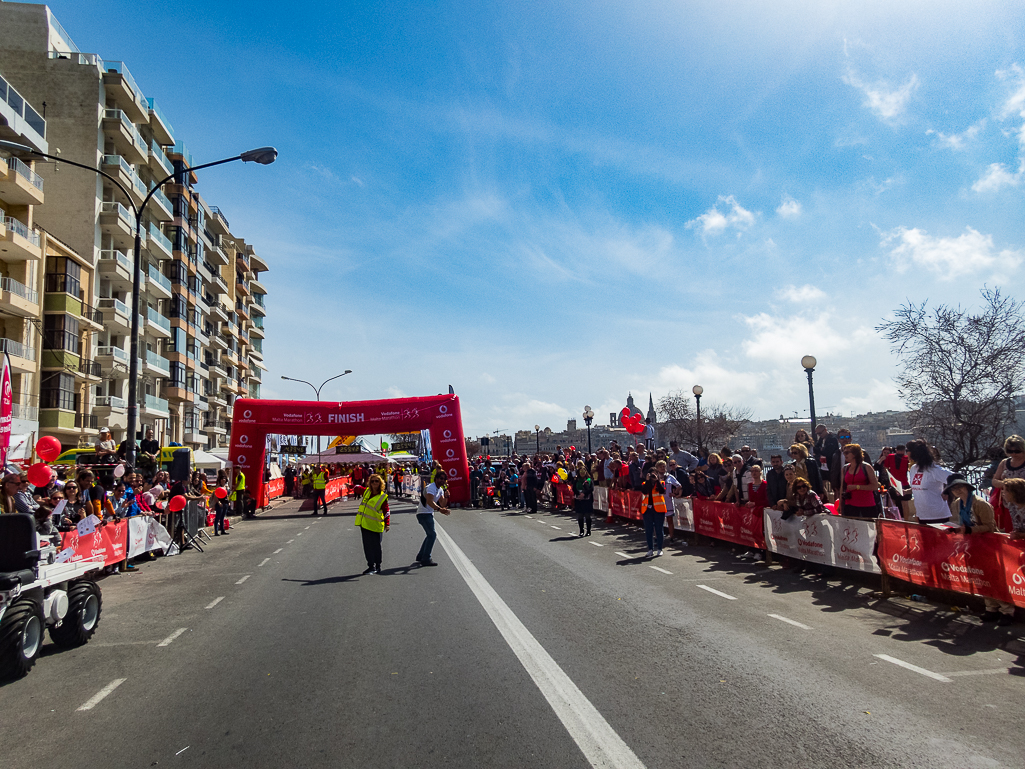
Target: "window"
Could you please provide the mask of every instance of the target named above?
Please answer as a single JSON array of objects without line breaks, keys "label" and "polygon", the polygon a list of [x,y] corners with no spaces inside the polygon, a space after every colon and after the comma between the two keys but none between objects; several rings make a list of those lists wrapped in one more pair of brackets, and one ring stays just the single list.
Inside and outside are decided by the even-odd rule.
[{"label": "window", "polygon": [[59,373],[43,380],[40,395],[40,408],[57,408],[72,411],[77,411],[79,398],[75,388],[75,380],[73,374]]},{"label": "window", "polygon": [[188,310],[186,298],[176,293],[174,293],[168,303],[168,317],[173,318],[188,318]]},{"label": "window", "polygon": [[63,292],[78,297],[80,293],[81,266],[71,258],[49,256],[47,260],[46,291],[51,292]]},{"label": "window", "polygon": [[185,354],[187,342],[187,338],[185,330],[180,328],[175,327],[171,329],[171,338],[165,341],[165,352],[170,353],[174,353]]},{"label": "window", "polygon": [[64,350],[75,354],[79,354],[79,322],[77,318],[62,314],[45,314],[44,319],[44,348],[50,350]]},{"label": "window", "polygon": [[169,386],[172,387],[185,389],[187,374],[185,365],[181,363],[173,362],[170,365],[170,372],[167,381]]}]

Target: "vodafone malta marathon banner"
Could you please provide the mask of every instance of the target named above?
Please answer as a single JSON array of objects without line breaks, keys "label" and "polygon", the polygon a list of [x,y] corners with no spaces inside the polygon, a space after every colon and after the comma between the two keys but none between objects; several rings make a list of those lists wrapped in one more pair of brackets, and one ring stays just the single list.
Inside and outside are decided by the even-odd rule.
[{"label": "vodafone malta marathon banner", "polygon": [[643,493],[636,491],[626,491],[614,489],[608,489],[608,515],[637,520],[641,520],[643,516]]},{"label": "vodafone malta marathon banner", "polygon": [[784,521],[781,511],[766,509],[764,513],[766,542],[769,550],[780,555],[820,564],[877,574],[882,573],[874,554],[877,537],[876,521],[872,520],[859,520],[824,514],[809,516],[795,515]]},{"label": "vodafone malta marathon banner", "polygon": [[87,521],[82,521],[79,528],[90,533],[81,533],[78,529],[62,534],[62,550],[71,549],[70,557],[66,558],[67,563],[102,557],[104,565],[113,565],[126,559],[129,534],[129,519],[123,519],[116,522],[102,523],[94,528],[90,526],[82,527]]},{"label": "vodafone malta marathon banner", "polygon": [[916,584],[993,598],[1025,607],[1025,540],[1011,540],[1005,535],[996,533],[965,535],[935,526],[879,519],[879,557],[887,574]]},{"label": "vodafone malta marathon banner", "polygon": [[131,558],[144,553],[156,550],[161,550],[166,553],[172,543],[171,537],[164,526],[159,523],[155,518],[148,516],[135,516],[128,519],[128,530],[129,534],[128,549],[128,557]]},{"label": "vodafone malta marathon banner", "polygon": [[711,501],[706,499],[694,498],[693,503],[694,531],[699,534],[753,548],[764,549],[765,545],[763,512],[761,508],[738,507],[732,504]]},{"label": "vodafone malta marathon banner", "polygon": [[0,467],[6,466],[12,430],[13,394],[10,361],[6,351],[3,355],[2,368],[0,372]]}]

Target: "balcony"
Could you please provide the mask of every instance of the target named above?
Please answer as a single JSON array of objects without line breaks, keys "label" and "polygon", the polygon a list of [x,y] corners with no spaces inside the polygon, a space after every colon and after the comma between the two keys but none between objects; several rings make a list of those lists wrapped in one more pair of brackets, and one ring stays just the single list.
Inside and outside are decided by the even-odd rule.
[{"label": "balcony", "polygon": [[101,202],[100,207],[100,218],[101,230],[106,234],[110,235],[113,241],[125,251],[134,250],[134,236],[135,218],[134,213],[119,202]]},{"label": "balcony", "polygon": [[102,330],[103,326],[103,313],[98,309],[94,308],[90,305],[80,302],[79,316],[81,321],[85,322],[89,327],[96,331]]},{"label": "balcony", "polygon": [[157,205],[149,209],[154,217],[160,221],[164,222],[173,220],[173,207],[169,200],[160,189],[154,189],[152,193],[152,201]]},{"label": "balcony", "polygon": [[[258,326],[254,323],[249,327],[249,332],[254,340],[261,340],[265,338],[265,333],[262,324]],[[262,317],[252,319],[263,321]]]},{"label": "balcony", "polygon": [[240,302],[236,302],[236,315],[238,316],[240,325],[244,321],[248,321],[250,316],[248,309],[244,303]]},{"label": "balcony", "polygon": [[37,261],[42,259],[41,239],[38,231],[30,230],[26,224],[9,216],[4,216],[0,211],[0,257],[5,261]]},{"label": "balcony", "polygon": [[173,167],[160,145],[154,141],[149,144],[149,165],[151,172],[156,178],[161,179],[170,176],[174,173]]},{"label": "balcony", "polygon": [[148,230],[148,241],[150,245],[150,254],[159,260],[166,259],[171,259],[173,256],[173,245],[170,239],[166,237],[155,223],[150,223]]},{"label": "balcony", "polygon": [[94,406],[94,412],[101,412],[105,413],[116,412],[123,412],[126,408],[126,403],[125,399],[117,396],[106,395],[96,396]]},{"label": "balcony", "polygon": [[171,283],[169,279],[161,273],[153,264],[148,266],[147,272],[149,293],[166,299],[171,298],[172,292]]},{"label": "balcony", "polygon": [[99,308],[103,312],[104,324],[108,329],[113,327],[128,333],[131,331],[130,311],[125,303],[115,298],[105,298],[99,300]]},{"label": "balcony", "polygon": [[123,365],[126,369],[129,367],[130,357],[128,352],[120,347],[112,346],[100,346],[95,349],[95,356],[102,365],[106,363],[107,367],[111,367],[115,363]]},{"label": "balcony", "polygon": [[89,380],[99,380],[102,376],[102,368],[99,362],[95,361],[89,361],[83,357],[79,359],[77,369],[79,374]]},{"label": "balcony", "polygon": [[[173,134],[174,129],[162,111],[153,98],[147,98],[150,128],[153,134],[162,145],[174,145],[174,140]],[[171,170],[166,173],[170,174]]]},{"label": "balcony", "polygon": [[45,152],[50,151],[45,137],[46,133],[46,123],[36,110],[25,100],[19,92],[0,77],[0,117],[5,128],[3,138],[30,145],[35,149]]},{"label": "balcony", "polygon": [[209,370],[211,375],[223,379],[227,379],[228,377],[226,370],[219,361],[215,360],[209,361]]},{"label": "balcony", "polygon": [[250,265],[253,272],[257,274],[261,272],[265,272],[269,270],[269,267],[267,263],[263,258],[258,256],[255,253],[250,255]]},{"label": "balcony", "polygon": [[19,159],[12,157],[5,160],[0,160],[0,199],[10,205],[42,205],[44,201],[43,179]]},{"label": "balcony", "polygon": [[218,318],[226,323],[229,321],[229,317],[226,311],[219,302],[214,304],[210,308],[210,314]]},{"label": "balcony", "polygon": [[105,250],[100,252],[99,266],[101,275],[112,283],[121,287],[130,289],[132,284],[133,265],[132,260],[127,254],[119,250]]},{"label": "balcony", "polygon": [[0,352],[6,352],[10,357],[12,369],[18,372],[25,373],[31,373],[36,371],[36,350],[32,347],[10,339],[4,338],[0,338]]},{"label": "balcony", "polygon": [[230,225],[218,207],[210,206],[211,216],[208,221],[208,224],[212,233],[218,235],[225,236],[230,234]]},{"label": "balcony", "polygon": [[208,282],[208,286],[215,295],[226,295],[228,292],[228,286],[218,272],[213,272],[211,278]]},{"label": "balcony", "polygon": [[215,417],[208,417],[209,418],[204,419],[203,428],[205,432],[223,435],[227,433],[227,431],[221,421]]},{"label": "balcony", "polygon": [[132,195],[136,205],[141,204],[148,191],[146,186],[131,165],[120,155],[103,155],[101,162],[101,167],[103,171],[119,181]]},{"label": "balcony", "polygon": [[142,406],[145,412],[150,415],[167,417],[169,414],[169,404],[167,399],[162,398],[149,394],[145,394]]},{"label": "balcony", "polygon": [[5,277],[0,279],[0,311],[22,317],[37,317],[39,312],[39,293],[11,278]]},{"label": "balcony", "polygon": [[147,318],[149,322],[149,329],[154,335],[169,338],[171,334],[170,330],[171,328],[170,320],[161,314],[152,307],[147,307]]},{"label": "balcony", "polygon": [[117,109],[104,109],[103,126],[106,136],[111,139],[118,152],[134,163],[148,163],[149,147],[135,126],[124,111]]},{"label": "balcony", "polygon": [[252,279],[250,282],[250,286],[251,290],[254,295],[254,301],[256,295],[266,295],[267,291],[266,287],[261,282],[256,279]]},{"label": "balcony", "polygon": [[101,61],[104,88],[107,94],[115,97],[129,114],[133,120],[140,123],[149,122],[149,106],[140,89],[125,64],[119,61]]}]

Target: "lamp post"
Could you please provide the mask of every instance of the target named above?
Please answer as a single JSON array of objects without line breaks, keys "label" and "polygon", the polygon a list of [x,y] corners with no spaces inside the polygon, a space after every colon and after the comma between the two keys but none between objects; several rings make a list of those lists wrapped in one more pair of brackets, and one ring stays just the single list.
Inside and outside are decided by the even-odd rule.
[{"label": "lamp post", "polygon": [[274,147],[264,147],[244,152],[239,155],[189,168],[185,171],[176,171],[155,184],[145,197],[141,204],[137,206],[126,188],[117,179],[97,168],[38,151],[29,146],[14,142],[0,141],[0,149],[29,156],[48,159],[93,172],[111,181],[122,193],[135,214],[134,259],[132,294],[128,404],[127,411],[127,439],[126,462],[129,467],[134,467],[136,452],[135,436],[137,431],[138,404],[137,399],[138,382],[139,310],[141,283],[141,239],[142,215],[154,193],[166,183],[179,180],[187,173],[239,160],[267,165],[275,161],[278,153]]},{"label": "lamp post", "polygon": [[[346,370],[342,373],[325,380],[318,388],[308,381],[289,377],[282,375],[281,378],[283,380],[299,382],[309,385],[314,389],[317,401],[320,402],[320,390],[329,382],[346,375],[352,373],[352,370]],[[317,446],[318,462],[320,453],[321,451],[320,436],[318,433],[317,438]]]},{"label": "lamp post", "polygon": [[592,450],[591,443],[591,425],[594,417],[594,413],[589,405],[585,405],[582,416],[587,428],[588,450],[588,454],[590,455]]},{"label": "lamp post", "polygon": [[816,424],[813,384],[813,372],[817,362],[816,357],[809,355],[805,355],[801,360],[801,364],[804,368],[807,374],[808,382],[810,408],[811,434],[814,435]]},{"label": "lamp post", "polygon": [[535,426],[536,438],[536,454],[540,454],[539,443],[539,439],[540,427],[537,423]]},{"label": "lamp post", "polygon": [[703,393],[703,387],[700,385],[695,385],[692,390],[696,400],[696,414],[697,436],[697,447],[700,454],[701,448],[701,434],[700,411],[700,400]]}]

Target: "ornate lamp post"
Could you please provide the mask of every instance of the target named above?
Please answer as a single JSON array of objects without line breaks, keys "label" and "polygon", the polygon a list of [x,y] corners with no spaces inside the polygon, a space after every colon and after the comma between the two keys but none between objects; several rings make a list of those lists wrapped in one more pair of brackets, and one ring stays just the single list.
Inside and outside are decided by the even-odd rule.
[{"label": "ornate lamp post", "polygon": [[594,413],[589,405],[585,405],[583,414],[582,415],[587,428],[588,444],[588,454],[590,454],[592,450],[591,445],[591,425],[594,417]]},{"label": "ornate lamp post", "polygon": [[809,355],[805,355],[801,360],[801,364],[807,373],[809,392],[811,431],[813,436],[816,426],[816,422],[813,385],[813,372],[817,362],[816,357]]},{"label": "ornate lamp post", "polygon": [[695,385],[692,390],[696,400],[696,413],[697,435],[698,450],[700,453],[701,447],[701,433],[700,410],[700,400],[703,393],[703,387],[700,385]]},{"label": "ornate lamp post", "polygon": [[540,454],[539,443],[539,439],[540,427],[537,423],[535,426],[536,438],[536,454]]}]

